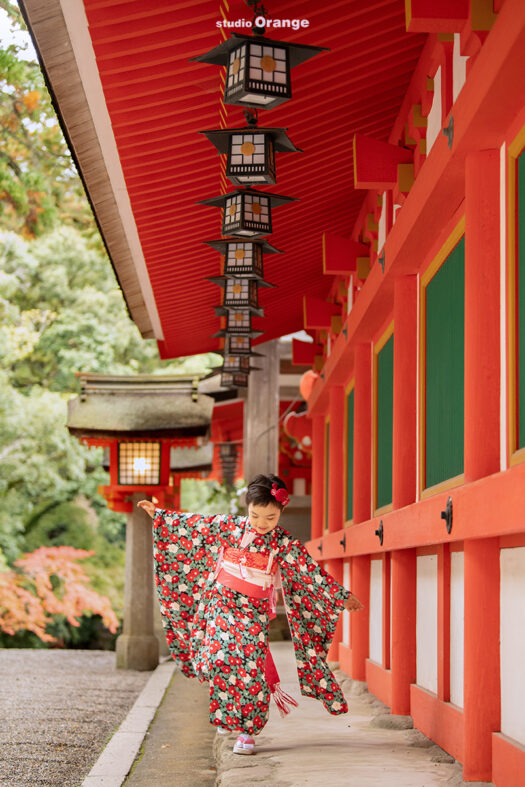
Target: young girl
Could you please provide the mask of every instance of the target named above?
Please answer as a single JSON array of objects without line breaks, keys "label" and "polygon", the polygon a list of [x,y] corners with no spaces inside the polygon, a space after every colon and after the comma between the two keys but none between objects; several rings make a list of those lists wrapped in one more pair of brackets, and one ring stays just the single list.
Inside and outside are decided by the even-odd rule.
[{"label": "young girl", "polygon": [[284,716],[296,701],[283,692],[268,645],[269,620],[275,616],[276,590],[281,588],[294,646],[301,694],[321,700],[330,714],[346,713],[348,708],[340,688],[326,663],[328,649],[342,608],[353,612],[362,608],[361,602],[339,584],[312,559],[304,546],[278,524],[283,510],[289,501],[286,485],[275,475],[257,475],[249,484],[246,496],[248,516],[206,516],[159,509],[151,502],[145,500],[138,503],[154,520],[155,564],[156,580],[164,628],[171,653],[185,674],[210,683],[210,721],[222,733],[239,732],[233,751],[238,754],[254,754],[255,748],[253,737],[261,732],[268,719],[270,694]]}]

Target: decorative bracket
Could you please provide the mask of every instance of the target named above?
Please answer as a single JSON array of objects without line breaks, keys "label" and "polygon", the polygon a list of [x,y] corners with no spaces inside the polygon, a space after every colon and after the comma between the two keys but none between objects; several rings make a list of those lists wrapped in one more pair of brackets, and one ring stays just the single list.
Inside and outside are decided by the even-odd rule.
[{"label": "decorative bracket", "polygon": [[375,535],[378,536],[379,540],[381,546],[383,546],[384,529],[383,528],[383,522],[381,519],[379,526],[379,528],[375,530]]},{"label": "decorative bracket", "polygon": [[452,148],[454,133],[454,124],[453,117],[454,116],[450,115],[448,126],[444,127],[442,130],[443,135],[447,138],[448,142],[449,149],[453,149]]},{"label": "decorative bracket", "polygon": [[341,546],[342,545],[344,551],[346,548],[346,532],[345,534],[344,532],[343,537],[339,542]]},{"label": "decorative bracket", "polygon": [[323,548],[322,540],[319,545],[317,547],[318,551],[322,554]]},{"label": "decorative bracket", "polygon": [[382,270],[383,275],[384,274],[385,260],[385,254],[384,250],[383,250],[378,258],[378,261],[381,266]]},{"label": "decorative bracket", "polygon": [[441,512],[441,518],[445,520],[446,524],[447,533],[450,534],[452,529],[453,519],[453,512],[452,497],[448,497],[445,510]]},{"label": "decorative bracket", "polygon": [[348,337],[348,330],[346,322],[345,322],[344,326],[343,324],[342,332],[346,340]]}]

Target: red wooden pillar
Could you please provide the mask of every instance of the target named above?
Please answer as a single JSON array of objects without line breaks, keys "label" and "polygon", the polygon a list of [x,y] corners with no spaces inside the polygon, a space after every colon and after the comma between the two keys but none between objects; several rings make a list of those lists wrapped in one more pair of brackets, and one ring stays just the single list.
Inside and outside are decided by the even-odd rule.
[{"label": "red wooden pillar", "polygon": [[[370,343],[357,345],[355,353],[354,422],[354,439],[353,518],[355,524],[371,518],[371,424],[372,412],[371,407],[372,389],[371,371],[372,349]],[[351,675],[353,679],[365,681],[366,677],[366,660],[369,654],[369,606],[370,584],[370,555],[353,557],[351,562],[352,592],[364,603],[364,609],[351,615],[352,671]]]},{"label": "red wooden pillar", "polygon": [[312,538],[318,538],[322,536],[323,528],[324,496],[324,451],[325,429],[325,419],[324,415],[316,415],[313,417],[312,434]]},{"label": "red wooden pillar", "polygon": [[364,603],[364,608],[358,612],[352,613],[350,617],[351,635],[351,677],[356,680],[366,681],[366,660],[369,654],[369,604],[370,582],[370,555],[354,556],[351,560],[352,592]]},{"label": "red wooden pillar", "polygon": [[492,758],[491,733],[500,729],[500,662],[499,639],[500,624],[499,603],[500,570],[499,565],[499,538],[465,540],[464,551],[465,615],[464,658],[464,737],[463,778],[467,781],[492,781]]},{"label": "red wooden pillar", "polygon": [[464,464],[465,481],[471,481],[499,471],[500,431],[500,268],[498,262],[500,257],[499,150],[488,150],[471,153],[466,160],[465,276],[465,448]]},{"label": "red wooden pillar", "polygon": [[355,352],[354,422],[354,464],[353,497],[354,524],[371,519],[371,420],[372,416],[371,407],[372,394],[371,365],[372,352],[370,343],[357,345]]},{"label": "red wooden pillar", "polygon": [[[466,210],[465,249],[465,448],[464,465],[465,481],[473,481],[499,470],[500,420],[500,339],[499,310],[500,277],[499,150],[473,152],[467,157],[465,173]],[[500,729],[499,596],[500,591],[498,539],[465,540],[464,551],[465,566],[464,713],[464,780],[490,781],[492,777],[491,750],[491,733]]]},{"label": "red wooden pillar", "polygon": [[[341,613],[338,621],[332,642],[332,643],[328,652],[328,660],[333,661],[339,661],[339,644],[342,640],[343,628],[343,617]],[[338,583],[342,585],[344,584],[343,570],[343,561],[340,559],[326,561],[325,568],[334,578]]]},{"label": "red wooden pillar", "polygon": [[392,692],[392,714],[410,715],[410,685],[416,682],[416,549],[394,550],[391,554],[392,610],[391,637],[392,635],[391,658]]},{"label": "red wooden pillar", "polygon": [[343,386],[333,386],[330,390],[329,397],[330,419],[329,471],[329,497],[328,528],[330,532],[339,530],[343,527],[344,521],[343,509],[344,499],[344,417],[345,398]]},{"label": "red wooden pillar", "polygon": [[398,277],[395,282],[394,299],[394,326],[395,334],[394,351],[393,466],[393,508],[399,508],[415,502],[417,479],[417,394],[418,338],[418,283],[417,276]]}]

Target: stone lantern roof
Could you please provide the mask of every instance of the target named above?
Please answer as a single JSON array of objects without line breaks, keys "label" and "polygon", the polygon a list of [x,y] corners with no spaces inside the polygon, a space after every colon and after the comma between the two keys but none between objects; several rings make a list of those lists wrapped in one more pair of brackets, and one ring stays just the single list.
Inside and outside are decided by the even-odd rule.
[{"label": "stone lantern roof", "polygon": [[68,402],[67,426],[71,434],[77,437],[107,438],[132,437],[170,438],[207,436],[210,427],[214,401],[212,397],[198,392],[199,376],[182,376],[80,374],[81,394]]}]

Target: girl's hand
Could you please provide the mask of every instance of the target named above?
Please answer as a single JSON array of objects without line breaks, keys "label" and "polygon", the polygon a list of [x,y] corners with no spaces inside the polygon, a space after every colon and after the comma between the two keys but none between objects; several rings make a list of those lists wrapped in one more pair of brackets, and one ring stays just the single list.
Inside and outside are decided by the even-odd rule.
[{"label": "girl's hand", "polygon": [[349,598],[345,601],[344,607],[347,611],[351,612],[355,611],[359,611],[363,609],[363,605],[359,599],[353,594],[350,594]]},{"label": "girl's hand", "polygon": [[152,518],[154,517],[154,513],[156,506],[152,501],[146,500],[142,500],[137,503],[137,506],[141,508]]}]

